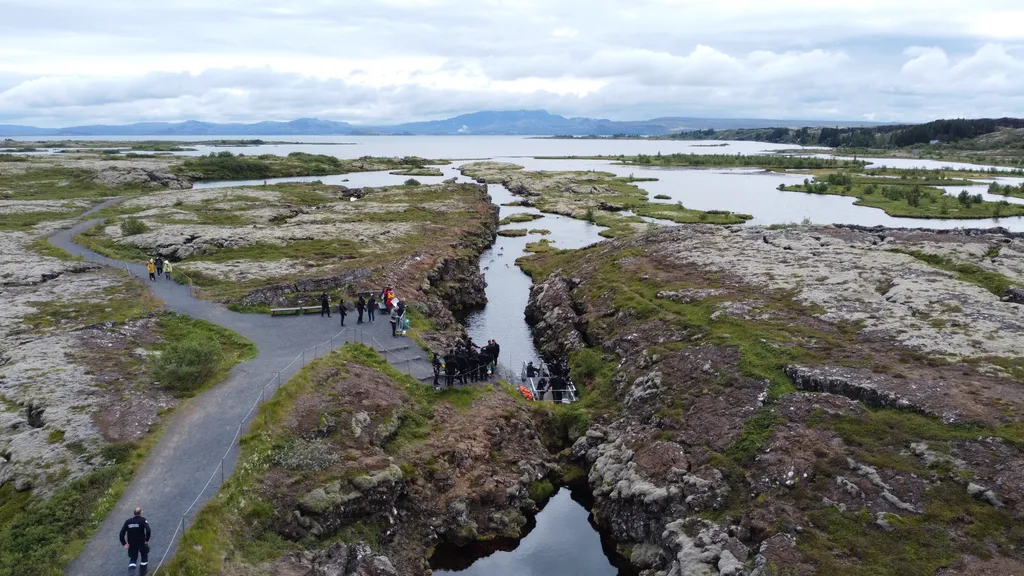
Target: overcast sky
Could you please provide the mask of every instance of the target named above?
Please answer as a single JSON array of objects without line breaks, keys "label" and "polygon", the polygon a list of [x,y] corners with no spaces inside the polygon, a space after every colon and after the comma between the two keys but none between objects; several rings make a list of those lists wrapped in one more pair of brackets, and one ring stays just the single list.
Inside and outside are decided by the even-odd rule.
[{"label": "overcast sky", "polygon": [[197,119],[208,121],[289,120],[307,116],[366,124],[435,119],[478,110],[541,108],[564,115],[630,119],[677,116],[924,121],[940,117],[1024,116],[1024,0],[340,0],[0,0],[0,122],[43,126]]}]

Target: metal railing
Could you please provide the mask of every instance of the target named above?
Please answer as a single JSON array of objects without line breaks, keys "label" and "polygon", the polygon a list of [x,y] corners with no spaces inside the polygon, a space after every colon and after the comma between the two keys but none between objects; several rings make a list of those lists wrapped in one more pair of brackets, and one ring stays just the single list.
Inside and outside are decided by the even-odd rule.
[{"label": "metal railing", "polygon": [[[314,360],[334,350],[337,344],[343,344],[347,341],[343,336],[348,329],[346,327],[326,341],[304,349],[286,366],[274,374],[255,396],[253,404],[243,417],[239,421],[236,432],[209,478],[194,500],[182,515],[176,528],[153,574],[159,570],[173,547],[179,535],[184,533],[185,528],[189,514],[193,512],[218,475],[222,484],[225,480],[227,474],[225,463],[231,452],[236,447],[236,443],[242,435],[243,427],[258,406],[267,399],[267,393],[272,387],[271,396],[296,372]],[[293,370],[298,362],[298,369]]]},{"label": "metal railing", "polygon": [[[536,376],[527,376],[527,364],[524,361],[520,374],[520,378],[531,395],[534,401],[546,401],[568,403],[576,402],[578,398],[576,387],[567,379],[565,388],[554,389],[550,387],[550,381],[552,376],[546,363],[542,362],[538,368]],[[549,386],[543,390],[538,390],[537,385],[540,378],[548,378]],[[555,395],[556,391],[558,395],[557,401]]]}]

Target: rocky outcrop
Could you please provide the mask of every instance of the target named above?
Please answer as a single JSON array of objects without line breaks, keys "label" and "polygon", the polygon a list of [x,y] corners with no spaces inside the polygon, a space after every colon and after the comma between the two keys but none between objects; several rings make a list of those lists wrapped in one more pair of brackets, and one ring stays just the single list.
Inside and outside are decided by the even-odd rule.
[{"label": "rocky outcrop", "polygon": [[525,312],[527,322],[533,327],[535,343],[542,354],[548,358],[563,356],[585,347],[585,327],[579,324],[580,320],[576,305],[573,300],[571,294],[577,283],[556,273],[531,287],[529,299]]},{"label": "rocky outcrop", "polygon": [[240,299],[240,303],[244,306],[256,306],[260,305],[277,306],[284,306],[289,304],[289,296],[298,293],[309,293],[313,299],[318,296],[322,291],[348,287],[371,276],[371,270],[364,268],[359,268],[339,275],[317,278],[310,278],[291,283],[277,284],[256,289]]},{"label": "rocky outcrop", "polygon": [[399,576],[389,557],[374,554],[370,546],[364,542],[353,543],[335,542],[325,549],[315,552],[307,552],[296,557],[291,557],[278,562],[279,574],[303,574],[307,576]]},{"label": "rocky outcrop", "polygon": [[480,269],[480,256],[487,247],[491,246],[496,238],[498,215],[498,207],[492,205],[490,218],[478,229],[467,232],[456,246],[464,255],[441,259],[427,275],[427,281],[429,288],[426,292],[439,299],[450,312],[458,317],[487,303],[486,290],[486,282]]},{"label": "rocky outcrop", "polygon": [[168,172],[158,171],[140,167],[122,167],[113,166],[102,169],[97,173],[95,178],[98,183],[114,188],[134,186],[173,189],[189,189],[193,187],[190,181]]},{"label": "rocky outcrop", "polygon": [[905,409],[923,413],[930,413],[923,408],[915,405],[905,397],[886,389],[886,379],[864,371],[838,366],[823,366],[811,367],[793,365],[786,367],[785,372],[800,390],[815,392],[825,392],[842,396],[862,402],[871,407]]}]

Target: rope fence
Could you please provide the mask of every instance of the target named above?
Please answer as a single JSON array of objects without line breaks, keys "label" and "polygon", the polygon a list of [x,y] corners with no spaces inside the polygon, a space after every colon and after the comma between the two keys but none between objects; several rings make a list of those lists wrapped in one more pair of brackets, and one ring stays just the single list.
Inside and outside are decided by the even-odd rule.
[{"label": "rope fence", "polygon": [[194,511],[204,495],[218,476],[222,484],[226,479],[227,472],[225,464],[232,450],[236,449],[236,443],[242,435],[243,429],[247,421],[259,405],[266,400],[268,389],[271,396],[297,371],[317,358],[327,354],[346,342],[343,336],[348,328],[344,328],[328,340],[302,350],[289,364],[279,371],[260,389],[248,411],[239,421],[234,435],[209,478],[194,500],[181,516],[174,532],[153,574],[157,574],[179,536],[183,534],[190,513]]}]

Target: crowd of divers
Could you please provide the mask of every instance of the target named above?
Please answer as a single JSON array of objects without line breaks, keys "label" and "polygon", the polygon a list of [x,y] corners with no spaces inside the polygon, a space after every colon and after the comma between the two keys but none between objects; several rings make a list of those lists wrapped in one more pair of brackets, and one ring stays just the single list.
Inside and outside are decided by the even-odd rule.
[{"label": "crowd of divers", "polygon": [[[477,346],[468,335],[461,340],[442,357],[435,352],[432,357],[434,388],[441,388],[441,379],[443,375],[445,387],[488,381],[492,375],[497,373],[500,355],[500,345],[493,339],[483,346]],[[552,362],[536,367],[532,361],[526,364],[520,378],[534,382],[538,400],[544,400],[544,395],[550,390],[554,402],[560,402],[564,392],[571,388],[567,358],[559,358]]]}]

